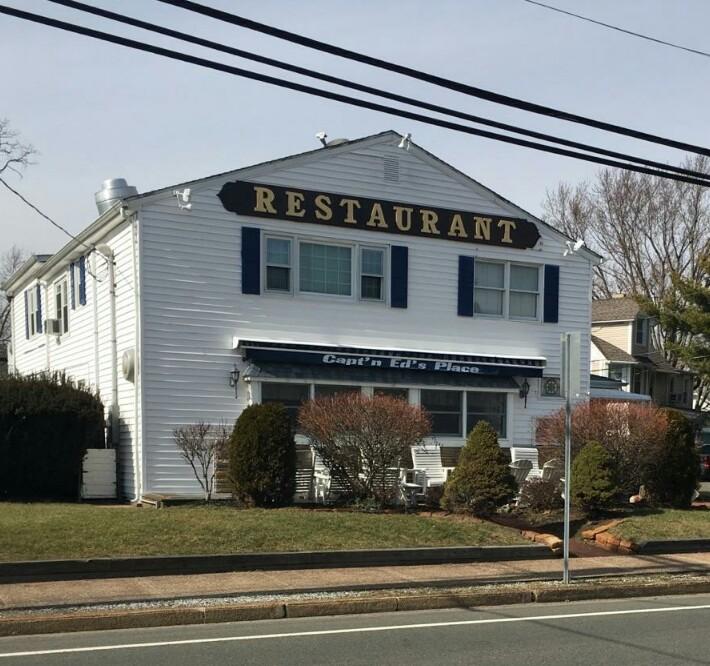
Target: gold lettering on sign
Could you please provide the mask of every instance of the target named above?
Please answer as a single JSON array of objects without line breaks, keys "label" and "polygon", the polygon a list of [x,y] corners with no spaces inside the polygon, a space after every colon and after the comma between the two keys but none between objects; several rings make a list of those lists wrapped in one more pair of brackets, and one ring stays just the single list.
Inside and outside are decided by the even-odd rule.
[{"label": "gold lettering on sign", "polygon": [[384,228],[388,228],[383,209],[381,203],[374,203],[372,207],[371,214],[369,219],[366,224],[366,226]]},{"label": "gold lettering on sign", "polygon": [[498,228],[504,227],[503,238],[502,236],[501,242],[505,243],[512,244],[511,229],[515,230],[517,225],[514,221],[508,220],[500,220],[498,223]]},{"label": "gold lettering on sign", "polygon": [[461,214],[454,214],[452,218],[451,224],[448,232],[448,236],[459,237],[464,238],[469,237],[465,229]]},{"label": "gold lettering on sign", "polygon": [[273,214],[278,214],[273,204],[274,198],[275,196],[273,191],[268,188],[259,186],[254,186],[254,190],[256,197],[256,201],[254,209],[254,212],[261,212]]},{"label": "gold lettering on sign", "polygon": [[491,218],[474,217],[474,222],[475,226],[474,233],[474,238],[480,240],[484,239],[486,240],[490,240],[490,227],[492,222]]},{"label": "gold lettering on sign", "polygon": [[395,215],[395,224],[399,230],[405,232],[411,230],[413,208],[394,206],[393,208]]},{"label": "gold lettering on sign", "polygon": [[299,217],[304,217],[305,211],[301,206],[305,197],[301,192],[291,191],[286,190],[287,202],[287,209],[286,214],[290,216]]},{"label": "gold lettering on sign", "polygon": [[315,204],[316,208],[315,215],[317,219],[326,221],[332,219],[333,216],[330,197],[326,195],[320,194],[315,197]]},{"label": "gold lettering on sign", "polygon": [[440,232],[435,225],[438,223],[438,215],[434,211],[426,209],[420,209],[421,218],[422,224],[421,229],[422,233],[426,233],[440,235]]},{"label": "gold lettering on sign", "polygon": [[350,224],[357,224],[357,220],[354,216],[354,212],[355,208],[359,209],[361,206],[360,202],[356,199],[342,198],[339,205],[346,208],[346,215],[344,221]]}]

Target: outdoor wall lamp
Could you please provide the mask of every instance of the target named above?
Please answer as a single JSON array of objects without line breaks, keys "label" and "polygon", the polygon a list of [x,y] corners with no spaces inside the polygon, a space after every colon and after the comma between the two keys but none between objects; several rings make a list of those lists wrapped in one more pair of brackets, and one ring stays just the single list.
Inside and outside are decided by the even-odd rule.
[{"label": "outdoor wall lamp", "polygon": [[229,373],[229,386],[234,388],[235,398],[237,397],[238,393],[238,384],[240,376],[240,372],[235,365],[233,370]]},{"label": "outdoor wall lamp", "polygon": [[524,407],[527,408],[527,399],[530,389],[530,385],[526,377],[520,387],[519,394],[520,398],[524,400]]}]

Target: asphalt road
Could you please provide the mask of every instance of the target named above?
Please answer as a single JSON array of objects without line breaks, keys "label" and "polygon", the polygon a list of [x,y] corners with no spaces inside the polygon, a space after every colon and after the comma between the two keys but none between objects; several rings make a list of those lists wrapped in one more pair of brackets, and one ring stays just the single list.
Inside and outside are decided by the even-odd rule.
[{"label": "asphalt road", "polygon": [[83,666],[94,663],[103,666],[146,664],[158,666],[249,664],[278,665],[425,664],[489,664],[534,666],[544,664],[611,664],[615,666],[646,664],[710,664],[710,595],[660,597],[621,601],[580,602],[561,604],[536,604],[466,610],[445,610],[267,621],[214,625],[7,638],[0,639],[0,666],[20,664]]}]

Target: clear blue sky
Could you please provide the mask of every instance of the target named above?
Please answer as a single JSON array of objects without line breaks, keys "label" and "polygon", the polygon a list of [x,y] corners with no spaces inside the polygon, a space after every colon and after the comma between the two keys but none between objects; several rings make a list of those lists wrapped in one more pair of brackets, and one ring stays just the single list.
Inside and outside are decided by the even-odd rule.
[{"label": "clear blue sky", "polygon": [[[92,197],[104,178],[125,177],[141,192],[318,147],[313,133],[324,128],[331,137],[355,138],[388,129],[412,133],[415,142],[536,214],[547,190],[561,180],[574,182],[593,177],[596,167],[310,97],[0,16],[0,114],[41,152],[22,180],[9,175],[9,182],[75,234],[97,217]],[[710,59],[638,40],[514,0],[360,1],[344,0],[254,1],[202,0],[247,17],[503,93],[702,145],[710,145],[708,114],[710,106]],[[666,161],[680,162],[682,153],[515,111],[297,47],[149,0],[92,0],[95,4],[219,41],[494,118]],[[710,1],[701,0],[549,0],[551,4],[696,48],[710,51]],[[0,252],[15,244],[34,252],[55,252],[67,239],[0,187]],[[6,4],[241,65],[244,61],[73,12],[40,0],[6,0]],[[246,63],[247,67],[273,73],[267,68]]]}]

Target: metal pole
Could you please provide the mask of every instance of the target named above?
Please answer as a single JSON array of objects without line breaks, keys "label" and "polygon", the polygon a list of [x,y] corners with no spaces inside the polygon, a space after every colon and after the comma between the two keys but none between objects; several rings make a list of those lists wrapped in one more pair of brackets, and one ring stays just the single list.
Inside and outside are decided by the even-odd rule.
[{"label": "metal pole", "polygon": [[571,382],[572,377],[571,366],[571,337],[570,333],[564,333],[564,353],[563,357],[564,371],[565,397],[565,450],[564,454],[565,462],[564,507],[563,566],[563,583],[567,584],[570,582],[569,561],[570,528],[571,478],[571,404],[572,391]]}]

